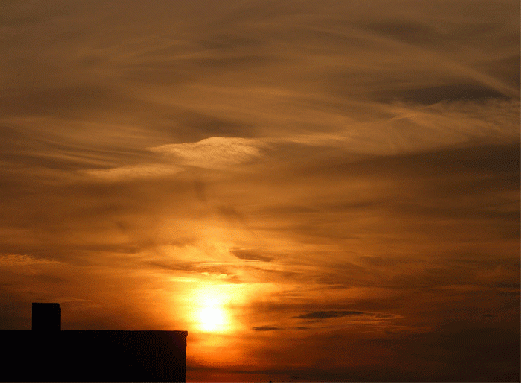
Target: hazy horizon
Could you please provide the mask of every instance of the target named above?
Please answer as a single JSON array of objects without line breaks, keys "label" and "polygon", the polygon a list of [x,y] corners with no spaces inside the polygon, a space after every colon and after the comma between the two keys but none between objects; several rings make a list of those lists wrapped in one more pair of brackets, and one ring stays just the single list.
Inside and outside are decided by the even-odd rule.
[{"label": "hazy horizon", "polygon": [[30,302],[58,302],[62,308],[62,329],[128,329],[187,330],[187,381],[426,381],[514,381],[520,378],[520,204],[520,2],[507,0],[349,0],[100,1],[60,0],[49,2],[12,0],[0,4],[0,329],[30,329]]}]

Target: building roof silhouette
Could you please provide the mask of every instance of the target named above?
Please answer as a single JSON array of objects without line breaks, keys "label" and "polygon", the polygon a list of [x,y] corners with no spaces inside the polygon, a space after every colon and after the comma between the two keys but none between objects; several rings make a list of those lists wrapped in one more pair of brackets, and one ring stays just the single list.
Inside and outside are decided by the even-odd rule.
[{"label": "building roof silhouette", "polygon": [[60,330],[60,304],[49,304],[33,303],[32,330],[0,330],[0,341],[3,346],[6,356],[2,358],[0,372],[2,381],[186,381],[186,343],[187,331],[137,330]]}]

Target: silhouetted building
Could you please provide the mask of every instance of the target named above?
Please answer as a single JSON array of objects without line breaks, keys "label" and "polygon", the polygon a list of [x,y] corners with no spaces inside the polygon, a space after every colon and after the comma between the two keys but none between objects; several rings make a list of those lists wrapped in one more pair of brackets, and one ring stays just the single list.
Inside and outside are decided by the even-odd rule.
[{"label": "silhouetted building", "polygon": [[41,331],[59,331],[61,328],[61,309],[59,304],[55,303],[32,303],[32,330]]},{"label": "silhouetted building", "polygon": [[32,329],[38,331],[0,331],[0,342],[5,352],[0,361],[0,381],[186,381],[186,343],[187,331],[76,330],[54,331],[56,327],[56,313],[58,313],[58,330],[60,326],[60,304],[33,304]]}]

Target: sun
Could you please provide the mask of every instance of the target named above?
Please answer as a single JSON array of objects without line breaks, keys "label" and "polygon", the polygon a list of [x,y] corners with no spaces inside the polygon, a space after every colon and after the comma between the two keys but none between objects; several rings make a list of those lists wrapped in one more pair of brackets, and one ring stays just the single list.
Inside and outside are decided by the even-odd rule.
[{"label": "sun", "polygon": [[221,330],[225,327],[227,321],[225,312],[222,308],[218,307],[207,306],[200,309],[199,314],[199,322],[201,330],[209,332],[213,332]]},{"label": "sun", "polygon": [[192,319],[196,328],[200,331],[205,332],[221,333],[231,331],[232,325],[229,310],[229,304],[234,295],[227,286],[219,285],[207,285],[199,287],[194,293],[192,305],[193,309],[192,314]]}]

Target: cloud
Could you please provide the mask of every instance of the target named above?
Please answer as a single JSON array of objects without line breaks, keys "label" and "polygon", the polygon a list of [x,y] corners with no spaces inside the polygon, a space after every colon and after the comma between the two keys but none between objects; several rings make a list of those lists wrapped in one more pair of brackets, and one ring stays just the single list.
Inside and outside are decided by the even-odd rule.
[{"label": "cloud", "polygon": [[438,86],[413,89],[397,90],[385,93],[379,94],[380,99],[387,102],[397,100],[408,102],[430,105],[445,101],[451,102],[463,100],[470,101],[477,101],[490,99],[505,100],[509,99],[510,97],[495,89],[478,84],[451,84]]},{"label": "cloud", "polygon": [[273,257],[272,257],[265,255],[261,252],[255,251],[256,250],[238,249],[231,249],[230,252],[232,255],[240,259],[252,261],[256,261],[269,262],[273,260]]},{"label": "cloud", "polygon": [[60,262],[53,260],[38,258],[23,254],[4,254],[0,256],[0,264],[3,267],[19,267],[42,266],[55,266],[60,264]]},{"label": "cloud", "polygon": [[149,149],[154,152],[166,155],[173,155],[181,159],[182,163],[186,165],[212,169],[220,169],[248,162],[261,157],[261,148],[266,147],[263,143],[256,140],[237,137],[211,137],[195,143],[169,144]]},{"label": "cloud", "polygon": [[241,120],[223,116],[215,116],[209,113],[197,112],[189,110],[180,110],[175,117],[178,122],[167,131],[175,137],[179,133],[179,129],[186,130],[186,137],[184,137],[184,142],[197,142],[211,137],[250,138],[254,135],[256,126],[248,124]]},{"label": "cloud", "polygon": [[314,311],[316,312],[311,312],[297,316],[296,318],[305,319],[327,319],[332,318],[351,317],[355,317],[359,316],[366,315],[366,313],[357,311]]},{"label": "cloud", "polygon": [[261,326],[259,327],[253,327],[253,330],[258,331],[279,331],[284,329],[279,327],[273,326]]},{"label": "cloud", "polygon": [[217,263],[215,264],[210,264],[203,262],[171,262],[160,260],[158,261],[150,261],[146,262],[146,265],[161,269],[172,273],[173,274],[178,275],[181,273],[185,273],[194,274],[203,277],[205,276],[217,279],[218,281],[232,283],[242,283],[240,277],[236,274],[236,266]]},{"label": "cloud", "polygon": [[429,44],[439,44],[440,41],[451,39],[451,34],[441,32],[433,24],[432,26],[421,22],[404,19],[402,20],[384,20],[370,23],[361,27],[366,27],[366,28],[382,35],[395,38],[399,40],[414,44],[422,45]]},{"label": "cloud", "polygon": [[257,140],[234,137],[211,137],[194,143],[171,144],[148,148],[148,152],[160,154],[162,162],[155,162],[105,169],[89,169],[84,173],[101,180],[115,182],[137,179],[150,178],[161,178],[170,177],[186,170],[188,165],[206,169],[233,170],[234,166],[238,166],[262,157],[261,148],[265,148],[267,145]]},{"label": "cloud", "polygon": [[115,182],[137,179],[158,178],[170,177],[184,170],[183,168],[174,165],[158,164],[142,164],[144,165],[126,166],[109,169],[91,169],[86,171],[85,173],[94,177],[100,180]]},{"label": "cloud", "polygon": [[109,111],[115,108],[129,107],[136,102],[131,98],[120,93],[105,86],[80,86],[74,87],[58,87],[39,90],[28,90],[24,92],[14,92],[10,94],[6,91],[0,98],[0,110],[4,115],[33,116],[55,116],[61,118],[65,116],[79,116],[96,111]]}]

